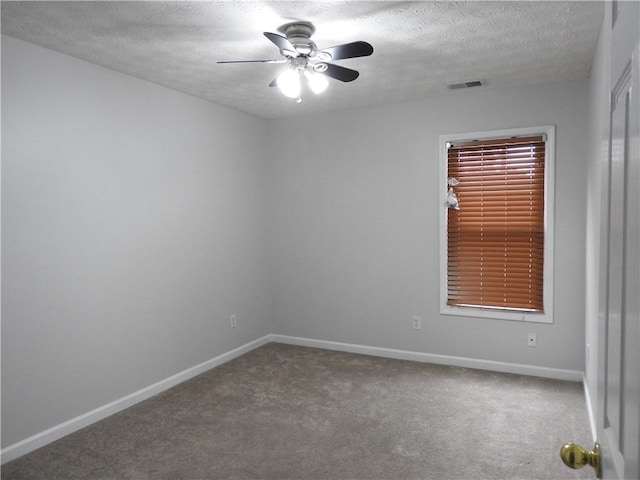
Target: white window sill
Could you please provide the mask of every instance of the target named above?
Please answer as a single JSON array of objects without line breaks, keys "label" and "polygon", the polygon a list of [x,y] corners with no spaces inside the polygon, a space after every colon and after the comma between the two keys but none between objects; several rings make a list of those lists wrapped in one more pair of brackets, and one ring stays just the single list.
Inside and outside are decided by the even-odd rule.
[{"label": "white window sill", "polygon": [[553,319],[551,315],[546,313],[541,313],[521,311],[506,311],[497,309],[476,307],[458,307],[446,306],[441,308],[440,313],[444,315],[450,315],[464,317],[472,317],[490,319],[514,321],[519,321],[537,323],[544,323],[549,324],[553,323]]}]

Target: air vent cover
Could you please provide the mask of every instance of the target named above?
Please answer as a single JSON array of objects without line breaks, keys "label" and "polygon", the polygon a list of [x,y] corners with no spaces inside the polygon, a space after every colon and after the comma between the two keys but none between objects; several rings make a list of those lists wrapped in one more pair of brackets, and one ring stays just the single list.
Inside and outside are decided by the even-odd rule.
[{"label": "air vent cover", "polygon": [[453,90],[457,89],[461,89],[474,87],[483,86],[483,82],[479,80],[475,80],[475,81],[464,82],[460,83],[450,84],[449,83],[448,88]]}]

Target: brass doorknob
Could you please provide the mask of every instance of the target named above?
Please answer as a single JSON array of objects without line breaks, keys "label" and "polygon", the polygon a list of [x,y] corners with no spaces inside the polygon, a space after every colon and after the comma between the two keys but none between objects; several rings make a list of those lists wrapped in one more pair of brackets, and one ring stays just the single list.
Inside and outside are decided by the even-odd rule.
[{"label": "brass doorknob", "polygon": [[600,459],[600,445],[596,442],[592,451],[588,451],[578,444],[572,442],[563,445],[560,451],[560,455],[565,465],[573,469],[579,469],[588,464],[593,467],[596,471],[597,478],[602,478]]}]

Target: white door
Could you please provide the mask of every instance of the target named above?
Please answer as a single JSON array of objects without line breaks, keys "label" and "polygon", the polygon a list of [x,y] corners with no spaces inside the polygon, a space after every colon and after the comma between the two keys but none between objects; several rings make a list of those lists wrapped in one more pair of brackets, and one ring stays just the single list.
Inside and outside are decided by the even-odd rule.
[{"label": "white door", "polygon": [[591,463],[602,479],[640,479],[640,439],[640,87],[639,78],[640,48],[638,44],[638,31],[640,27],[640,8],[638,2],[607,2],[611,22],[610,109],[610,143],[609,156],[603,167],[600,268],[598,396],[596,418],[598,439],[595,448],[588,452],[576,445],[562,447],[563,460],[575,468]]},{"label": "white door", "polygon": [[600,348],[603,355],[599,365],[598,410],[597,426],[602,458],[601,464],[603,479],[636,479],[640,478],[640,348],[640,121],[639,57],[638,34],[640,27],[640,8],[637,2],[616,2],[612,5],[611,64],[611,133],[610,142],[608,202],[608,225],[603,225],[609,236],[607,248],[601,252],[601,265],[605,270],[607,280],[601,288],[600,343]]},{"label": "white door", "polygon": [[639,479],[638,459],[640,455],[640,421],[638,413],[640,377],[639,288],[640,266],[639,245],[640,205],[638,201],[639,184],[638,125],[638,52],[636,47],[633,61],[629,63],[616,83],[612,93],[610,161],[609,216],[609,250],[601,253],[608,256],[608,279],[601,294],[601,300],[607,307],[601,316],[600,339],[603,356],[599,371],[598,405],[602,407],[598,417],[598,436],[601,446],[603,477],[615,479]]}]

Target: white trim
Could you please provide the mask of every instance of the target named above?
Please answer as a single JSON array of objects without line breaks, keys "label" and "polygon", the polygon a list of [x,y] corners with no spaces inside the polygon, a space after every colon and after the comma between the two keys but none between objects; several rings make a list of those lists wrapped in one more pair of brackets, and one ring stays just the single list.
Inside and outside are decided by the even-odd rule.
[{"label": "white trim", "polygon": [[583,383],[587,412],[592,437],[594,444],[597,440],[597,429],[596,425],[594,412],[592,403],[588,384],[586,374],[585,374],[583,378]]},{"label": "white trim", "polygon": [[293,345],[310,347],[389,358],[451,366],[456,366],[497,372],[519,374],[554,379],[579,382],[583,380],[583,372],[575,370],[561,369],[477,359],[393,349],[312,339],[274,334],[270,336],[273,342]]},{"label": "white trim", "polygon": [[[440,206],[439,225],[440,269],[440,314],[449,315],[542,323],[553,323],[553,284],[554,274],[553,270],[554,238],[554,217],[555,129],[554,125],[477,132],[440,135],[439,140],[439,163],[440,167],[439,178],[439,197],[442,201]],[[447,209],[445,200],[447,195],[447,143],[452,141],[510,137],[515,136],[528,136],[540,134],[546,135],[545,151],[545,234],[544,275],[544,313],[513,312],[490,309],[467,307],[453,307],[447,305]]]},{"label": "white trim", "polygon": [[427,363],[525,375],[571,381],[579,381],[584,379],[583,372],[578,371],[492,361],[369,346],[273,334],[269,334],[181,372],[107,404],[4,448],[0,452],[1,463],[3,464],[33,451],[145,400],[170,388],[271,342],[309,347],[389,358]]},{"label": "white trim", "polygon": [[251,351],[270,342],[270,334],[260,338],[169,377],[121,398],[27,438],[0,450],[0,456],[2,464],[15,459],[92,424],[143,401],[170,388]]}]

